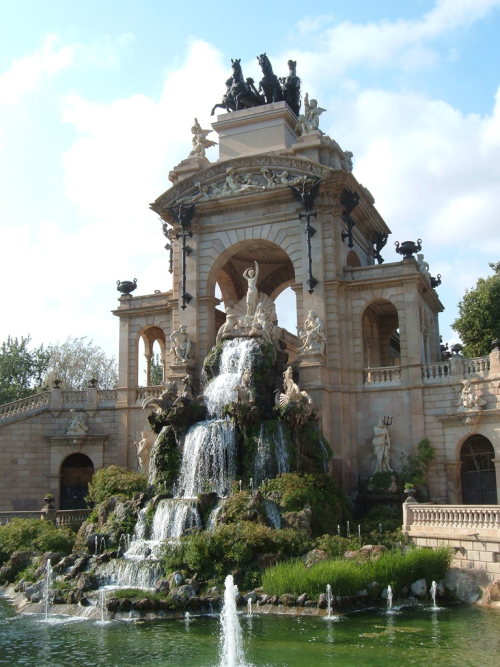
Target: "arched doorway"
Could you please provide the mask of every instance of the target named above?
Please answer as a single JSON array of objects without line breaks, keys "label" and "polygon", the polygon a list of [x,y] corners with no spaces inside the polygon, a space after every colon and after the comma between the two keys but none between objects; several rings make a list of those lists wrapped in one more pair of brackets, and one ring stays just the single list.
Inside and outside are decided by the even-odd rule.
[{"label": "arched doorway", "polygon": [[497,494],[495,466],[493,460],[495,456],[494,449],[490,441],[484,436],[477,434],[468,438],[464,443],[461,450],[461,475],[463,504],[497,504]]},{"label": "arched doorway", "polygon": [[88,494],[88,486],[94,473],[94,467],[90,458],[84,454],[78,453],[68,456],[63,462],[61,468],[60,509],[65,510],[80,509],[84,509],[88,507],[84,497]]}]

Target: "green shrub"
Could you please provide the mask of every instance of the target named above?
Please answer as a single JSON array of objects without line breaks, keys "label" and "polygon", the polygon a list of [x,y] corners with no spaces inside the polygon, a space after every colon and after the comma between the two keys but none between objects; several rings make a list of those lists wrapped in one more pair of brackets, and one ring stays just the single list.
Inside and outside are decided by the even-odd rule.
[{"label": "green shrub", "polygon": [[163,428],[157,438],[151,456],[150,464],[156,473],[155,477],[157,488],[166,485],[169,489],[177,478],[180,470],[181,462],[181,455],[177,444],[176,431],[173,425],[168,425]]},{"label": "green shrub", "polygon": [[399,478],[400,485],[407,489],[407,483],[414,487],[426,484],[427,474],[427,469],[430,463],[434,461],[435,457],[434,449],[431,445],[429,439],[425,438],[417,444],[417,455],[411,454],[407,455],[401,454],[402,466]]},{"label": "green shrub", "polygon": [[334,479],[325,474],[309,474],[287,473],[265,483],[261,487],[262,494],[275,500],[283,512],[300,511],[306,506],[310,506],[312,513],[311,525],[314,537],[326,534],[333,534],[338,524],[341,524],[350,518],[346,497],[338,487]]},{"label": "green shrub", "polygon": [[201,578],[222,580],[223,576],[233,569],[248,567],[260,554],[274,553],[284,557],[298,556],[307,552],[312,546],[311,542],[304,533],[292,529],[274,530],[264,525],[245,521],[217,526],[213,532],[203,531],[182,538],[178,544],[165,544],[162,558],[164,569],[166,573],[179,569],[183,569],[193,573],[197,572]]},{"label": "green shrub", "polygon": [[[380,525],[382,525],[382,531],[387,532],[393,532],[401,530],[403,521],[402,514],[402,505],[393,506],[389,506],[381,504],[376,504],[371,506],[366,514],[358,521],[361,525],[362,535],[367,535],[373,532],[380,532]],[[366,543],[366,538],[363,539]]]},{"label": "green shrub", "polygon": [[89,493],[86,499],[89,502],[93,502],[99,504],[112,496],[123,496],[126,498],[131,498],[137,493],[147,491],[148,484],[146,476],[130,470],[116,466],[111,466],[99,470],[95,473],[89,485]]},{"label": "green shrub", "polygon": [[452,554],[450,548],[443,548],[434,549],[411,549],[404,553],[400,550],[382,554],[378,560],[361,563],[353,560],[335,559],[322,561],[307,569],[301,561],[285,562],[268,569],[262,574],[262,585],[266,593],[280,596],[286,593],[297,595],[304,593],[315,596],[325,592],[326,586],[330,583],[334,595],[344,596],[353,595],[358,591],[366,588],[369,583],[376,581],[385,586],[390,585],[397,594],[417,579],[425,578],[429,582],[443,578],[450,565]]},{"label": "green shrub", "polygon": [[358,537],[347,538],[335,535],[335,536],[326,534],[316,539],[314,544],[315,548],[325,551],[329,556],[334,558],[344,556],[345,552],[349,550],[355,550],[360,548]]},{"label": "green shrub", "polygon": [[42,521],[38,519],[14,519],[7,524],[0,527],[0,563],[6,562],[12,553],[21,550],[27,550],[40,552],[53,551],[71,552],[75,541],[75,534],[68,528],[57,529],[51,521]]}]

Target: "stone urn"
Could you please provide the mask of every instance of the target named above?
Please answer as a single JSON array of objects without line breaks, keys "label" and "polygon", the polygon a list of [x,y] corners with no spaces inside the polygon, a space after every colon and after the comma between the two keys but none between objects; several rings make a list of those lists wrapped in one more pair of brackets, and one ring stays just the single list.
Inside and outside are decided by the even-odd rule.
[{"label": "stone urn", "polygon": [[492,341],[492,349],[500,350],[500,339],[496,339]]},{"label": "stone urn", "polygon": [[136,289],[137,285],[137,279],[135,278],[133,282],[131,281],[123,281],[117,280],[117,290],[124,296],[129,296]]},{"label": "stone urn", "polygon": [[453,355],[456,356],[461,356],[460,354],[463,347],[462,345],[457,343],[458,344],[455,344],[450,348]]},{"label": "stone urn", "polygon": [[53,494],[47,493],[44,498],[45,504],[41,511],[41,517],[40,515],[41,520],[51,521],[55,523],[57,515],[57,510],[53,507],[54,499],[55,501]]},{"label": "stone urn", "polygon": [[55,500],[53,495],[49,493],[45,495],[44,499],[45,505],[44,509],[49,510],[50,510],[54,509],[53,505],[54,501]]},{"label": "stone urn", "polygon": [[414,488],[406,488],[405,487],[404,492],[407,497],[407,500],[413,499],[414,500],[416,492],[416,489]]},{"label": "stone urn", "polygon": [[405,241],[400,244],[397,240],[395,243],[397,253],[403,256],[403,261],[414,259],[413,255],[420,251],[422,248],[421,244],[422,240],[418,238],[417,243],[410,241]]}]

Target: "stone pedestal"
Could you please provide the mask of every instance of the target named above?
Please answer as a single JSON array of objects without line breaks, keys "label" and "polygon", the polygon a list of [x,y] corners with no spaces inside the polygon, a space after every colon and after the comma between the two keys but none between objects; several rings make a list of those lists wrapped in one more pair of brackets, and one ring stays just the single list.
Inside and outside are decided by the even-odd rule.
[{"label": "stone pedestal", "polygon": [[196,366],[193,360],[188,362],[170,365],[169,380],[177,382],[180,390],[182,387],[181,380],[187,375],[194,376],[196,371]]},{"label": "stone pedestal", "polygon": [[219,161],[244,156],[262,153],[268,153],[289,148],[298,140],[295,132],[296,118],[288,105],[283,101],[224,114],[217,117],[217,121],[211,125],[219,136]]},{"label": "stone pedestal", "polygon": [[173,168],[173,170],[169,172],[169,180],[174,184],[212,165],[208,159],[194,156],[181,161],[181,163]]},{"label": "stone pedestal", "polygon": [[403,523],[402,530],[406,535],[410,531],[414,516],[412,510],[414,505],[419,504],[414,498],[408,497],[403,504]]}]

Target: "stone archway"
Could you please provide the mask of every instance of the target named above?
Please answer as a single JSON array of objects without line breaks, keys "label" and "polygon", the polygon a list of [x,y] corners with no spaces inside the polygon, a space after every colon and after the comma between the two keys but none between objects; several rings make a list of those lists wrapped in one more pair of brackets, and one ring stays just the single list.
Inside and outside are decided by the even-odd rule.
[{"label": "stone archway", "polygon": [[[225,322],[225,308],[233,308],[239,301],[245,297],[247,289],[247,282],[243,275],[246,269],[253,268],[255,260],[259,266],[259,276],[257,286],[258,291],[267,295],[273,300],[290,286],[295,285],[296,268],[291,258],[283,247],[264,239],[257,238],[238,243],[226,249],[224,253],[214,264],[207,281],[209,285],[217,283],[221,292],[223,303],[220,308],[215,310],[215,331]],[[296,359],[297,355],[298,340],[294,334],[287,333],[286,340],[289,354],[291,359]],[[298,310],[297,303],[294,309]]]},{"label": "stone archway", "polygon": [[88,486],[94,473],[94,465],[91,459],[85,455],[78,452],[67,457],[63,462],[61,466],[60,499],[60,509],[64,510],[83,509],[88,507],[85,498],[88,493]]},{"label": "stone archway", "polygon": [[463,443],[460,454],[461,468],[462,500],[464,504],[497,504],[497,495],[496,474],[494,461],[495,455],[493,445],[484,435],[474,434]]}]

